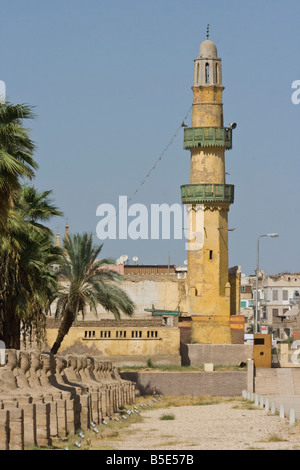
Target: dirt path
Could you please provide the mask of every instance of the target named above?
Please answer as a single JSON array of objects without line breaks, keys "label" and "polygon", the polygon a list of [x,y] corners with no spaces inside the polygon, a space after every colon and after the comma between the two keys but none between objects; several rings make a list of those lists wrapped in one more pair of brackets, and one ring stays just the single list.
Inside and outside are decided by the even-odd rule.
[{"label": "dirt path", "polygon": [[[269,450],[300,450],[300,428],[298,424],[290,426],[288,420],[275,415],[271,415],[261,408],[247,409],[240,403],[225,403],[200,406],[180,406],[147,410],[141,413],[144,419],[142,423],[134,423],[128,428],[115,440],[108,443],[116,450],[232,450],[262,449]],[[159,419],[165,414],[174,415],[174,420],[163,420]]]}]

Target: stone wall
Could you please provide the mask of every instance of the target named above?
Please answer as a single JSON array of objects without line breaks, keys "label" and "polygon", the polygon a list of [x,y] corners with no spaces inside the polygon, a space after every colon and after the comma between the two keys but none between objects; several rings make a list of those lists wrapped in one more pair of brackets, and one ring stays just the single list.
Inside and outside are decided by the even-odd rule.
[{"label": "stone wall", "polygon": [[241,396],[242,390],[247,389],[247,371],[242,371],[202,372],[146,372],[121,372],[122,378],[132,381],[136,383],[136,388],[140,390],[141,395],[145,395],[152,394],[155,388],[158,394],[172,395],[176,396],[181,395],[187,395],[198,396],[202,395],[221,396]]},{"label": "stone wall", "polygon": [[[133,301],[135,305],[135,311],[132,317],[134,319],[153,319],[152,314],[144,310],[149,309],[154,305],[156,309],[169,310],[177,310],[179,305],[181,311],[187,312],[186,302],[185,279],[178,279],[175,274],[154,275],[140,274],[131,274],[122,276],[122,282],[121,287]],[[108,319],[113,319],[112,313],[107,311],[104,307],[99,304],[97,306],[97,316],[87,308],[85,315],[85,320],[90,321]],[[56,307],[56,303],[54,302],[51,307],[53,317]],[[121,319],[126,320],[127,316],[121,313]]]},{"label": "stone wall", "polygon": [[247,344],[186,344],[181,346],[182,365],[198,366],[207,363],[212,363],[215,365],[239,365],[240,361],[246,364],[248,359],[253,357],[253,345]]},{"label": "stone wall", "polygon": [[63,357],[40,352],[36,350],[26,351],[6,350],[6,364],[0,368],[0,450],[22,450],[26,447],[45,447],[50,446],[53,438],[65,438],[68,433],[73,434],[78,430],[85,430],[89,428],[92,422],[99,424],[115,413],[119,413],[123,406],[134,403],[135,397],[135,385],[130,381],[125,380],[120,377],[117,369],[108,361],[101,361],[98,357],[72,356]]}]

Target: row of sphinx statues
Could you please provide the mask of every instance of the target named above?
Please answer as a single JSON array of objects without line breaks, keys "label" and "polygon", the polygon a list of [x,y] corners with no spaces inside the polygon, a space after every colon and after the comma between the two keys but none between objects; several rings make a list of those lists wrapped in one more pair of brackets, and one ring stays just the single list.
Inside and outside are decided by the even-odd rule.
[{"label": "row of sphinx statues", "polygon": [[[53,437],[64,437],[68,433],[74,433],[79,429],[87,429],[92,421],[99,424],[116,413],[120,413],[126,406],[135,403],[135,383],[121,379],[118,369],[110,362],[98,357],[77,355],[60,356],[49,353],[42,353],[37,350],[21,350],[7,349],[5,353],[5,363],[0,369],[0,420],[2,410],[14,408],[23,408],[28,411],[28,405],[32,405],[28,412],[41,410],[40,404],[51,404],[47,409],[49,415],[47,419],[50,424],[48,431],[35,429],[34,434],[38,436],[46,433],[46,443],[50,443],[51,432]],[[37,427],[39,420],[32,417],[33,421]],[[51,430],[51,422],[55,424],[55,431]],[[62,411],[57,411],[58,405],[65,415],[62,418]],[[59,422],[63,423],[59,427]]]}]

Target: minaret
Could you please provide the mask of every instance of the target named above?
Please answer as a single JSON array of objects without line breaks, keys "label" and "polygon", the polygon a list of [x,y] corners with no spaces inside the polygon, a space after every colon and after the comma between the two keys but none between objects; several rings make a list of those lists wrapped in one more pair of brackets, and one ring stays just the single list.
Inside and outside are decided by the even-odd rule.
[{"label": "minaret", "polygon": [[65,239],[69,238],[69,228],[68,221],[65,226],[65,233],[64,237]]},{"label": "minaret", "polygon": [[187,279],[188,311],[192,318],[192,343],[226,344],[231,343],[230,330],[230,285],[228,281],[228,215],[229,207],[234,199],[234,186],[225,184],[225,150],[232,148],[232,127],[224,127],[222,95],[224,88],[222,84],[222,70],[221,59],[218,58],[216,45],[206,35],[208,39],[200,44],[199,57],[194,60],[193,110],[191,128],[184,128],[184,148],[190,150],[190,184],[181,186],[182,203],[186,205],[189,220]]},{"label": "minaret", "polygon": [[61,247],[60,238],[60,234],[58,231],[56,234],[56,245],[57,247]]}]

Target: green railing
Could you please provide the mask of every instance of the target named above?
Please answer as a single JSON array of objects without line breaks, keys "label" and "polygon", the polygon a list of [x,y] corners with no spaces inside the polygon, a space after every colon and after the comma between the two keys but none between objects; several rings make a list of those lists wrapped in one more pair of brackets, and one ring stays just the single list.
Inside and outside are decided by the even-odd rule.
[{"label": "green railing", "polygon": [[194,147],[223,147],[226,149],[232,149],[232,128],[222,127],[197,127],[193,128],[184,128],[184,149],[188,149]]},{"label": "green railing", "polygon": [[210,202],[225,202],[234,203],[234,185],[220,184],[189,184],[181,186],[181,196],[183,204],[201,203]]}]

